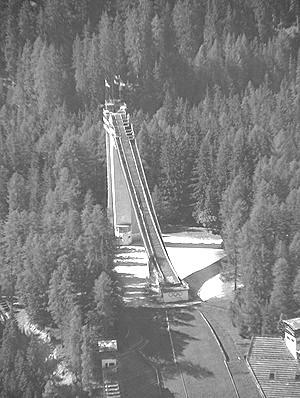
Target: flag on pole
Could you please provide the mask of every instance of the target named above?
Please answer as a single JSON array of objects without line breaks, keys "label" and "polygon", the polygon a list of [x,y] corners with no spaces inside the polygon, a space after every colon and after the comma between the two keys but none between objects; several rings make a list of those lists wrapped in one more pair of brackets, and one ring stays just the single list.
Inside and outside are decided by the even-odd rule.
[{"label": "flag on pole", "polygon": [[105,78],[105,87],[110,88],[110,86]]},{"label": "flag on pole", "polygon": [[120,83],[120,76],[116,75],[115,75],[114,79],[114,83],[115,85],[119,85]]}]

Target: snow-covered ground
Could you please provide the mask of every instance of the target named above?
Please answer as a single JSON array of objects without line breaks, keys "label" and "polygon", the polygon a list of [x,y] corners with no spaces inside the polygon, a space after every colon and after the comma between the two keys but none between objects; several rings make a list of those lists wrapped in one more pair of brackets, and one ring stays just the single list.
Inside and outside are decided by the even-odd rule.
[{"label": "snow-covered ground", "polygon": [[[198,296],[202,299],[200,300],[206,301],[212,298],[221,298],[227,296],[228,296],[233,293],[234,287],[234,282],[232,281],[223,281],[220,274],[219,274],[215,276],[206,281],[198,291]],[[243,286],[241,283],[238,283],[237,286],[239,288]]]},{"label": "snow-covered ground", "polygon": [[41,330],[35,325],[31,323],[28,315],[24,309],[21,309],[18,313],[17,311],[16,317],[19,329],[25,334],[29,336],[30,334],[35,335],[45,343],[50,343],[51,339],[49,333],[46,332]]},{"label": "snow-covered ground", "polygon": [[[199,270],[204,268],[224,257],[225,254],[223,249],[202,248],[194,247],[183,247],[167,247],[167,251],[174,267],[180,278],[184,278]],[[148,276],[148,269],[146,265],[147,261],[147,257],[145,251],[139,246],[130,246],[131,251],[128,253],[121,253],[117,256],[116,263],[117,263],[116,270],[118,272],[127,274],[131,274],[138,278],[144,278]]]},{"label": "snow-covered ground", "polygon": [[139,246],[130,246],[130,247],[125,247],[125,251],[127,248],[131,251],[122,252],[117,254],[115,261],[116,265],[115,269],[117,273],[131,275],[136,278],[145,279],[149,276],[149,273],[147,263],[147,256],[145,251],[143,247]]},{"label": "snow-covered ground", "polygon": [[[174,267],[180,278],[182,279],[216,262],[225,256],[224,250],[220,248],[203,247],[202,244],[212,244],[221,246],[222,241],[220,237],[212,234],[203,229],[192,229],[162,236],[167,246],[167,251]],[[122,278],[128,278],[126,285],[130,290],[127,294],[131,296],[141,291],[144,285],[145,280],[149,275],[147,264],[147,257],[143,246],[130,246],[124,248],[118,255],[116,259],[116,271],[124,276]],[[224,294],[225,289],[232,289],[224,284],[218,276],[206,282],[202,287],[200,297],[204,300]],[[172,246],[167,245],[172,244]]]},{"label": "snow-covered ground", "polygon": [[203,236],[198,236],[194,233],[193,236],[187,235],[188,233],[187,231],[185,234],[181,233],[169,235],[165,234],[163,235],[163,239],[166,244],[192,244],[196,245],[203,244],[207,245],[212,244],[221,245],[222,241],[222,239],[218,236],[211,235],[211,236],[207,235]]},{"label": "snow-covered ground", "polygon": [[222,281],[220,274],[217,275],[211,278],[202,285],[198,292],[198,296],[202,299],[200,300],[206,301],[213,297],[220,298],[226,296],[226,295],[231,293],[233,289],[233,283],[231,282],[226,282]]},{"label": "snow-covered ground", "polygon": [[[218,235],[213,235],[205,229],[200,227],[198,228],[191,228],[178,233],[166,234],[163,235],[163,239],[166,244],[178,244],[178,246],[167,247],[168,254],[174,267],[180,278],[184,278],[199,270],[207,267],[225,256],[225,253],[223,249],[199,247],[196,245],[210,244],[221,245],[222,241],[221,237]],[[184,247],[185,244],[188,247]]]},{"label": "snow-covered ground", "polygon": [[203,248],[191,247],[186,248],[184,247],[167,247],[168,254],[175,269],[180,278],[182,279],[201,269],[205,268],[211,264],[212,264],[225,256],[224,250],[220,249]]},{"label": "snow-covered ground", "polygon": [[64,356],[64,353],[59,345],[54,347],[51,343],[51,338],[49,333],[40,329],[30,321],[29,317],[25,310],[21,309],[16,315],[18,326],[22,333],[26,334],[27,336],[34,335],[36,336],[46,344],[50,344],[51,352],[49,359],[58,359],[57,367],[54,374],[60,378],[60,385],[70,385],[73,383],[74,377],[72,373],[69,369],[67,363],[63,360]]}]

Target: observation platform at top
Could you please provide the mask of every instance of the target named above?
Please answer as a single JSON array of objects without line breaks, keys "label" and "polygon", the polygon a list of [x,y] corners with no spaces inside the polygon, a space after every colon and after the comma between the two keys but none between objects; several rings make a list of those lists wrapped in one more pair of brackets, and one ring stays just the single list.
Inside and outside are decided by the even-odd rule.
[{"label": "observation platform at top", "polygon": [[142,239],[148,259],[149,274],[152,284],[158,286],[165,302],[188,300],[189,289],[186,283],[179,278],[170,260],[164,243],[144,171],[131,122],[127,110],[126,103],[120,99],[106,100],[103,112],[104,127],[107,133],[106,138],[107,164],[108,206],[108,213],[114,227],[115,234],[119,241],[120,245],[128,245],[139,235]]},{"label": "observation platform at top", "polygon": [[127,113],[127,106],[125,102],[123,100],[119,99],[109,99],[111,100],[106,100],[104,106],[103,113],[108,115],[110,113],[123,113],[123,112]]}]

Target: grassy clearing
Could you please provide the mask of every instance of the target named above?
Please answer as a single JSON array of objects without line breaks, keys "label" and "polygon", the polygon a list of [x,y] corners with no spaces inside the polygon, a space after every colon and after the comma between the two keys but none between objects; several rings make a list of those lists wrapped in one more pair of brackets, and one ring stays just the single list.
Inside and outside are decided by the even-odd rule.
[{"label": "grassy clearing", "polygon": [[213,325],[217,332],[222,336],[222,340],[225,348],[228,353],[229,357],[235,358],[238,354],[242,359],[247,353],[250,342],[250,339],[246,339],[241,337],[238,332],[238,328],[234,327],[230,318],[229,310],[231,301],[234,296],[230,295],[225,297],[219,298],[214,298],[210,299],[202,304],[201,308],[203,312],[208,318]]},{"label": "grassy clearing", "polygon": [[240,336],[236,327],[234,327],[231,321],[229,311],[230,303],[232,299],[232,294],[225,297],[219,298],[213,298],[202,304],[201,310],[205,315],[214,329],[218,336],[228,356],[229,361],[228,366],[234,379],[240,398],[259,398],[260,396],[244,359],[244,357],[247,353],[250,342],[250,339],[245,339]]},{"label": "grassy clearing", "polygon": [[232,384],[224,363],[224,358],[214,337],[204,320],[200,314],[201,306],[195,306],[189,308],[173,309],[169,312],[171,328],[177,359],[191,397],[196,397],[200,394],[204,397],[216,397],[231,398],[235,395]]}]

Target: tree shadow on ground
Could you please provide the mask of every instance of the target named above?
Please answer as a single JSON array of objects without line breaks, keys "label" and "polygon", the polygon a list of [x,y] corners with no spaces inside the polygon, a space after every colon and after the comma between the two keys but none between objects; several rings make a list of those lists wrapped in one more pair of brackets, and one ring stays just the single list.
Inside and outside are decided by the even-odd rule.
[{"label": "tree shadow on ground", "polygon": [[168,311],[168,314],[170,322],[175,326],[189,326],[190,324],[195,318],[193,314],[194,309],[192,308],[187,308],[183,309],[172,309]]},{"label": "tree shadow on ground", "polygon": [[[171,349],[169,336],[167,328],[166,315],[166,311],[163,309],[137,308],[126,309],[130,314],[132,326],[137,329],[142,337],[149,342],[143,351],[150,357],[155,357],[157,361],[161,360],[163,362],[173,362],[172,351]],[[183,333],[178,333],[177,338],[178,349],[180,354],[188,343],[189,336]]]},{"label": "tree shadow on ground", "polygon": [[201,367],[199,364],[195,364],[190,361],[180,361],[179,364],[181,371],[197,379],[202,379],[210,377],[214,377],[214,373],[205,367]]},{"label": "tree shadow on ground", "polygon": [[133,291],[144,290],[147,285],[147,280],[144,278],[139,278],[130,274],[123,274],[122,279],[122,280],[119,279],[120,286],[122,287],[122,290],[128,292]]},{"label": "tree shadow on ground", "polygon": [[164,375],[169,379],[175,378],[178,374],[178,367],[184,375],[185,374],[186,374],[198,380],[201,380],[207,378],[216,376],[214,374],[214,373],[205,367],[200,366],[199,364],[195,364],[190,361],[178,361],[177,365],[173,362],[172,364],[166,363],[161,364],[160,368],[164,371]]},{"label": "tree shadow on ground", "polygon": [[139,277],[135,275],[127,273],[123,272],[125,273],[118,273],[117,278],[121,286],[125,286],[123,287],[130,286],[137,286],[137,287],[147,282],[147,279],[142,277]]},{"label": "tree shadow on ground", "polygon": [[171,392],[168,388],[163,388],[162,391],[161,397],[164,398],[171,398],[175,397],[175,394]]},{"label": "tree shadow on ground", "polygon": [[117,253],[125,253],[140,252],[144,252],[145,250],[144,248],[140,247],[139,243],[137,246],[139,247],[133,246],[120,246],[118,249]]},{"label": "tree shadow on ground", "polygon": [[203,248],[218,249],[222,249],[222,245],[217,243],[193,243],[169,242],[165,242],[165,244],[167,247],[186,248]]},{"label": "tree shadow on ground", "polygon": [[123,273],[125,274],[119,274],[118,277],[119,285],[122,297],[125,305],[131,307],[145,306],[156,299],[157,295],[149,290],[148,278],[144,277],[140,277],[130,274]]},{"label": "tree shadow on ground", "polygon": [[[129,256],[131,257],[125,257],[119,258],[115,260],[115,265],[119,267],[125,266],[123,267],[133,267],[137,266],[139,267],[144,266],[142,267],[147,267],[147,265],[144,260],[143,262],[140,257],[135,257]],[[135,260],[140,260],[138,261],[133,261]]]},{"label": "tree shadow on ground", "polygon": [[[167,374],[170,379],[174,378],[178,376],[178,370],[177,366],[174,362],[173,352],[167,327],[166,316],[166,311],[162,309],[136,308],[127,309],[131,322],[131,327],[135,328],[138,332],[147,342],[142,351],[150,360]],[[171,330],[171,334],[176,352],[177,359],[181,356],[191,340],[200,340],[181,331],[175,330]],[[193,377],[198,378],[213,377],[213,373],[204,367],[192,364],[192,362],[183,361],[179,363],[183,372]],[[176,322],[177,325],[183,324],[187,325],[195,319],[191,309],[186,309],[184,312],[172,310],[171,323]]]}]

